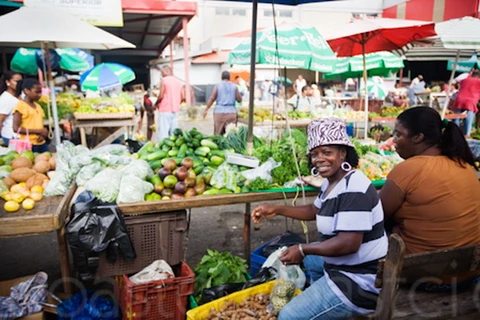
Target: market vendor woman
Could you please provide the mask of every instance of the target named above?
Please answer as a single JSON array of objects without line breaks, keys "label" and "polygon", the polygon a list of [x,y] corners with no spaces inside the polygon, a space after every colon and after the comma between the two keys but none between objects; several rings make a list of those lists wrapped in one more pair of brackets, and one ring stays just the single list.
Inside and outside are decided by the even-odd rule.
[{"label": "market vendor woman", "polygon": [[[476,175],[474,159],[462,132],[455,123],[442,120],[438,112],[428,107],[416,107],[405,111],[398,116],[394,132],[394,139],[397,151],[405,161],[397,165],[389,174],[385,185],[381,190],[380,195],[386,218],[393,221],[393,232],[399,234],[405,243],[406,254],[420,253],[480,243],[480,184]],[[467,274],[462,278],[467,279],[475,274]]]},{"label": "market vendor woman", "polygon": [[361,171],[352,169],[358,165],[358,157],[347,135],[344,123],[336,117],[313,121],[308,127],[308,149],[313,166],[312,173],[318,173],[326,179],[321,188],[320,194],[312,205],[293,207],[270,205],[264,205],[252,210],[252,219],[257,224],[263,219],[279,215],[305,221],[316,220],[321,242],[317,243],[293,245],[279,258],[286,264],[299,264],[303,259],[308,272],[312,275],[312,285],[283,308],[279,315],[279,320],[326,319],[343,319],[360,314],[366,314],[374,311],[379,290],[374,287],[378,260],[386,256],[388,244],[383,222],[383,210],[375,189],[371,182]]}]

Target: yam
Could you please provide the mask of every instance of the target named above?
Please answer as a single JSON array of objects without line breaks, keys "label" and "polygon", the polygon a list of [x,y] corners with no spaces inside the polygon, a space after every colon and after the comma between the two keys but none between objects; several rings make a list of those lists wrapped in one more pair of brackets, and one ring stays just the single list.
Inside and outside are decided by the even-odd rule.
[{"label": "yam", "polygon": [[37,155],[35,158],[35,163],[39,162],[44,161],[48,162],[52,156],[48,153],[44,153]]},{"label": "yam", "polygon": [[11,164],[11,165],[13,169],[22,168],[31,168],[32,166],[32,161],[26,157],[20,156],[12,161]]},{"label": "yam", "polygon": [[13,180],[13,179],[9,177],[6,177],[2,180],[4,183],[8,188],[10,190],[11,187],[17,183]]},{"label": "yam", "polygon": [[37,186],[42,186],[45,180],[42,176],[45,176],[40,174],[36,174],[27,179],[26,183],[26,187],[29,191],[32,187]]},{"label": "yam", "polygon": [[25,182],[31,177],[35,175],[36,173],[35,171],[29,168],[20,168],[13,170],[10,175],[10,179],[11,177],[15,182],[19,183],[21,182]]},{"label": "yam", "polygon": [[48,161],[50,166],[50,170],[55,170],[56,166],[56,161],[55,157],[51,157]]},{"label": "yam", "polygon": [[37,162],[36,162],[32,169],[39,173],[43,173],[42,174],[47,172],[50,170],[50,166],[49,162],[45,161],[39,161]]}]

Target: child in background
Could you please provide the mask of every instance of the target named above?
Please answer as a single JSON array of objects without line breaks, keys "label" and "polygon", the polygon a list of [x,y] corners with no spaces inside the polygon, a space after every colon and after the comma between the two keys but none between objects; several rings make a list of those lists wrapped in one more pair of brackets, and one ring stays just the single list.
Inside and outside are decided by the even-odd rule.
[{"label": "child in background", "polygon": [[13,110],[14,114],[13,128],[15,132],[20,132],[20,139],[26,139],[26,135],[28,131],[30,141],[33,145],[32,151],[41,153],[44,152],[49,151],[46,141],[48,134],[48,130],[44,127],[43,122],[44,113],[41,107],[37,102],[42,97],[42,88],[39,82],[34,79],[27,78],[17,84],[17,93],[19,96],[22,91],[25,95],[24,99],[19,101]]}]

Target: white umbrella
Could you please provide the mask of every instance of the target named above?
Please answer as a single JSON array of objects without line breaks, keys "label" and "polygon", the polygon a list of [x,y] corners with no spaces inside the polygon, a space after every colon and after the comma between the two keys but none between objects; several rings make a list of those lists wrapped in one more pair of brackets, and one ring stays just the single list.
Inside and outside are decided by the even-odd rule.
[{"label": "white umbrella", "polygon": [[[452,70],[451,76],[449,82],[450,86],[454,80],[454,76],[460,53],[460,50],[465,49],[476,50],[480,50],[480,33],[477,31],[480,30],[480,19],[474,18],[468,16],[463,18],[450,20],[436,24],[435,28],[437,33],[441,39],[445,48],[457,49],[457,55]],[[442,119],[444,118],[449,101],[449,95],[448,93],[442,112]]]},{"label": "white umbrella", "polygon": [[[47,47],[51,44],[56,48],[77,48],[101,50],[123,48],[134,48],[134,45],[122,39],[89,24],[73,16],[62,10],[51,8],[44,8],[26,6],[0,17],[0,29],[9,31],[0,33],[0,45],[7,46],[32,47]],[[54,122],[55,142],[60,145],[60,138],[58,120],[58,112],[55,97],[53,80],[49,74],[49,85],[50,89]]]}]

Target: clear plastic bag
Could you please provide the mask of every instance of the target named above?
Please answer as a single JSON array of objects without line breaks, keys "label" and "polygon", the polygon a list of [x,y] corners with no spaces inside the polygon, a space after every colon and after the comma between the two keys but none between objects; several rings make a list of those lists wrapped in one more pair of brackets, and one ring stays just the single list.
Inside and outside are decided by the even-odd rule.
[{"label": "clear plastic bag", "polygon": [[52,178],[48,183],[46,189],[45,187],[44,196],[53,196],[64,195],[68,190],[72,181],[72,179],[67,170],[62,170],[60,171],[56,171]]},{"label": "clear plastic bag", "polygon": [[143,180],[138,177],[134,175],[128,174],[130,175],[124,175],[121,180],[119,191],[117,199],[117,203],[124,203],[139,202],[144,201],[145,195],[152,192],[154,188],[152,184]]},{"label": "clear plastic bag", "polygon": [[281,166],[281,162],[277,162],[272,158],[270,158],[260,166],[254,169],[246,170],[242,172],[242,174],[247,180],[252,181],[256,179],[256,178],[260,178],[269,182],[273,182],[272,181],[271,171],[277,167]]},{"label": "clear plastic bag", "polygon": [[303,273],[298,265],[290,265],[286,266],[281,264],[277,273],[277,278],[276,280],[270,296],[270,301],[267,307],[267,311],[273,314],[278,314],[285,305],[292,300],[296,290],[295,282],[298,277],[298,273],[297,268]]},{"label": "clear plastic bag", "polygon": [[133,175],[143,180],[151,178],[154,174],[153,171],[147,162],[143,160],[132,160],[131,162],[119,170],[125,175]]},{"label": "clear plastic bag", "polygon": [[210,181],[210,184],[217,189],[226,188],[232,191],[235,191],[237,184],[237,178],[238,170],[234,167],[226,163],[219,166],[215,172],[214,172]]},{"label": "clear plastic bag", "polygon": [[81,168],[76,177],[76,180],[77,186],[81,187],[86,185],[88,181],[89,181],[98,173],[105,168],[105,166],[102,162],[96,161],[94,161],[94,162]]},{"label": "clear plastic bag", "polygon": [[101,171],[94,176],[85,186],[86,189],[91,191],[97,198],[105,202],[115,202],[119,192],[120,184],[122,178],[122,174],[118,171],[111,168],[106,168]]}]

